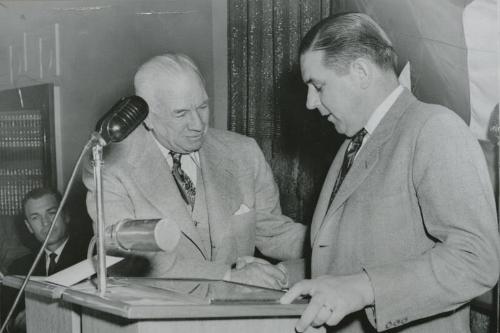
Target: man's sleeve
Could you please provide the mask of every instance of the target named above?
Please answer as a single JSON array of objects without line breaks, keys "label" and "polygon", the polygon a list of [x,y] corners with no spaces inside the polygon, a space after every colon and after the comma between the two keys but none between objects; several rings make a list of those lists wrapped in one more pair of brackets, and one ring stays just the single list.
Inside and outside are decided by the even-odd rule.
[{"label": "man's sleeve", "polygon": [[483,155],[476,141],[469,132],[465,124],[454,115],[439,114],[427,120],[416,141],[413,165],[413,184],[427,234],[436,241],[435,246],[424,253],[404,261],[392,263],[377,267],[365,268],[373,287],[375,298],[375,310],[367,310],[367,315],[374,314],[376,327],[379,331],[401,325],[414,320],[453,310],[493,287],[498,278],[500,250],[494,198]]},{"label": "man's sleeve", "polygon": [[[133,204],[125,189],[121,183],[117,176],[107,170],[102,170],[101,173],[102,177],[101,181],[104,194],[103,196],[104,216],[107,225],[111,225],[125,219],[131,219],[136,218],[133,209]],[[88,191],[86,199],[87,210],[91,218],[94,222],[94,228],[97,220],[96,203],[96,196],[97,196],[94,179],[93,170],[89,158],[84,165],[82,172],[82,179]]]},{"label": "man's sleeve", "polygon": [[256,143],[252,140],[253,146],[254,172],[255,176],[256,190],[255,196],[256,220],[256,244],[258,249],[265,255],[277,259],[282,260],[302,258],[306,229],[304,225],[300,223],[296,223],[282,214],[280,204],[279,191],[274,179],[271,169],[266,161],[262,152]]}]

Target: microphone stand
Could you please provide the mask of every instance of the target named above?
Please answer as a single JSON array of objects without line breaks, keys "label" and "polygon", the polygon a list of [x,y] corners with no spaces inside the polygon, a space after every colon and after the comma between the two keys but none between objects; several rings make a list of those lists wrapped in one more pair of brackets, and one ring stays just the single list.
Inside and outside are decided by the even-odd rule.
[{"label": "microphone stand", "polygon": [[94,180],[96,191],[96,206],[97,224],[96,228],[97,238],[97,255],[98,263],[97,267],[98,289],[99,294],[102,298],[106,291],[106,263],[104,239],[104,222],[103,205],[101,168],[103,163],[102,156],[103,145],[101,143],[98,139],[92,149]]},{"label": "microphone stand", "polygon": [[[496,136],[497,142],[497,156],[496,160],[497,164],[497,175],[498,183],[496,184],[498,192],[497,213],[498,221],[500,221],[500,123],[496,122],[498,123],[490,128],[490,131],[495,138]],[[500,283],[497,282],[496,288],[494,288],[494,307],[495,321],[491,320],[492,323],[494,323],[495,331],[496,333],[500,333]],[[498,104],[496,109],[497,110],[493,112],[498,112]]]}]

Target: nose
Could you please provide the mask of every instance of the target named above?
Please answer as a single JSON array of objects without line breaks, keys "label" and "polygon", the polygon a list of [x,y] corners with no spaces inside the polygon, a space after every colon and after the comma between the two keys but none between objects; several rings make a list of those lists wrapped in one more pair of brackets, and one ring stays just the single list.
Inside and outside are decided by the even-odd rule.
[{"label": "nose", "polygon": [[319,97],[317,92],[314,88],[308,87],[307,99],[306,104],[307,109],[312,110],[318,108],[319,104]]},{"label": "nose", "polygon": [[44,214],[41,220],[42,226],[46,226],[51,224],[52,220],[52,215],[50,214],[46,214],[45,216]]},{"label": "nose", "polygon": [[189,129],[195,131],[199,131],[203,130],[204,124],[204,123],[200,115],[197,110],[192,110],[190,113]]}]

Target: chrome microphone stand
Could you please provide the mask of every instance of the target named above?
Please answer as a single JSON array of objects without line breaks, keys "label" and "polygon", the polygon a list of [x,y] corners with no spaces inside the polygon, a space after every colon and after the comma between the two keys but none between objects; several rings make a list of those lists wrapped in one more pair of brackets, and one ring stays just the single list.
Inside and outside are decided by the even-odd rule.
[{"label": "chrome microphone stand", "polygon": [[92,149],[94,180],[96,191],[96,208],[97,224],[96,228],[97,238],[97,257],[98,263],[97,267],[98,291],[100,296],[104,295],[106,291],[106,265],[104,233],[104,217],[103,208],[102,183],[101,168],[103,164],[102,155],[103,145],[99,139],[97,139],[95,144]]},{"label": "chrome microphone stand", "polygon": [[[497,185],[498,195],[499,195],[497,203],[497,213],[498,221],[500,221],[500,159],[500,123],[496,122],[498,123],[490,127],[490,131],[492,135],[497,139],[497,160],[496,158],[497,166],[497,176],[499,180]],[[500,333],[500,283],[496,283],[498,284],[494,290],[494,309],[495,319],[494,323],[495,327],[495,332]],[[493,112],[498,112],[498,104],[496,109],[497,110]],[[498,113],[497,118],[498,120]],[[493,322],[493,320],[490,321]]]}]

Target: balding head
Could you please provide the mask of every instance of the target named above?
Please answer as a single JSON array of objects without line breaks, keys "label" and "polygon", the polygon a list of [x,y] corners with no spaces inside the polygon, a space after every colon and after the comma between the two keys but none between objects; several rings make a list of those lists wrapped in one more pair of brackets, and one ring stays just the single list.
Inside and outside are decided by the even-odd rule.
[{"label": "balding head", "polygon": [[202,145],[208,126],[209,114],[208,99],[203,78],[197,66],[188,56],[180,54],[166,54],[153,58],[141,66],[137,72],[134,79],[136,94],[145,99],[149,106],[150,112],[145,122],[152,131],[156,139],[165,147],[170,150],[181,153],[189,153],[198,150]]},{"label": "balding head", "polygon": [[165,91],[165,89],[175,89],[176,84],[186,76],[199,81],[204,86],[205,82],[201,73],[196,65],[191,58],[183,54],[164,54],[152,58],[142,65],[138,70],[134,78],[134,83],[136,95],[140,96],[146,100],[152,112],[155,112],[155,107],[158,103],[157,98],[159,91]]}]

